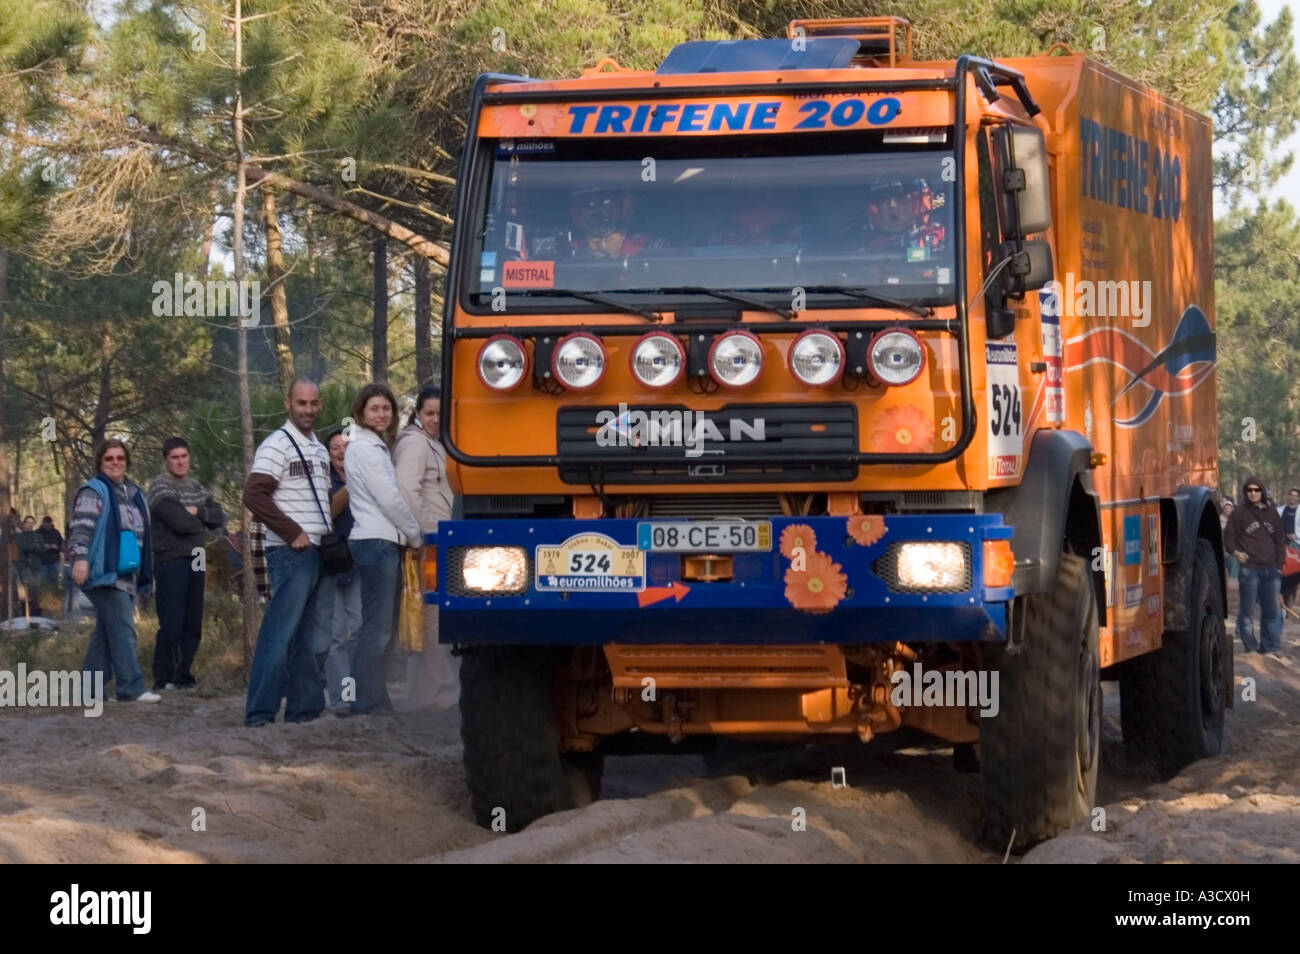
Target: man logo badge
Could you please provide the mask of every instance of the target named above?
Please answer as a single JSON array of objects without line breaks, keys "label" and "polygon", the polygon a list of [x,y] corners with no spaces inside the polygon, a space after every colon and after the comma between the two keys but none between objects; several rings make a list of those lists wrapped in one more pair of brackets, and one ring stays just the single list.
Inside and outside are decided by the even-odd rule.
[{"label": "man logo badge", "polygon": [[710,477],[717,478],[724,477],[726,473],[726,465],[718,464],[705,463],[688,465],[688,477]]}]

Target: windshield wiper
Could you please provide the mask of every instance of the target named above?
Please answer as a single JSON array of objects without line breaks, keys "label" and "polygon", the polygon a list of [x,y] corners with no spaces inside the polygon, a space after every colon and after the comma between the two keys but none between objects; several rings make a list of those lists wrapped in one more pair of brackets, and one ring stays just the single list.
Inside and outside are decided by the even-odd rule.
[{"label": "windshield wiper", "polygon": [[625,303],[598,293],[577,291],[564,289],[544,288],[546,289],[528,289],[523,292],[530,295],[557,297],[570,297],[600,305],[625,313],[639,316],[649,321],[657,322],[661,319],[650,310]]},{"label": "windshield wiper", "polygon": [[775,314],[787,320],[792,320],[793,315],[790,309],[768,303],[758,298],[731,291],[726,291],[698,286],[682,286],[661,288],[660,292],[667,294],[704,294],[724,300],[750,306],[752,308]]},{"label": "windshield wiper", "polygon": [[931,317],[934,313],[933,308],[915,303],[893,298],[863,289],[851,288],[840,286],[815,286],[804,289],[809,293],[831,293],[888,306],[911,311],[922,317]]}]

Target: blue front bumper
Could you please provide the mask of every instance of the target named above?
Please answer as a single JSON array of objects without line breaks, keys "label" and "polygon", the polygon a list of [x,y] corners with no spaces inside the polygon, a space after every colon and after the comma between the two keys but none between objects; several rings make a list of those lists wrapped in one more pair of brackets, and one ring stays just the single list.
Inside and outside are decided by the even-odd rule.
[{"label": "blue front bumper", "polygon": [[[733,577],[726,581],[684,580],[682,554],[647,551],[649,533],[638,525],[685,521],[618,519],[529,519],[444,521],[424,541],[437,547],[438,589],[425,592],[425,602],[439,606],[439,640],[447,644],[602,645],[612,643],[663,644],[792,644],[1001,640],[1005,635],[1006,603],[1014,596],[1013,587],[984,587],[984,541],[1011,539],[1013,529],[1003,524],[1001,515],[944,515],[886,515],[883,536],[868,545],[857,542],[845,517],[771,517],[771,550],[733,553]],[[890,548],[902,542],[950,542],[964,544],[971,568],[969,586],[958,592],[904,592],[887,581]],[[526,590],[512,595],[471,593],[459,573],[461,547],[520,547],[527,556]],[[625,564],[611,566],[612,574],[633,565],[632,549],[641,550],[639,571],[595,580],[609,591],[577,588],[592,581],[554,575],[556,547],[570,560],[573,548],[588,549],[586,542],[562,549],[567,540],[601,535],[624,549]],[[782,531],[793,524],[812,528],[816,545],[803,553],[805,563],[825,569],[826,557],[839,567],[828,574],[846,584],[841,598],[835,585],[820,584],[820,605],[807,607],[806,579],[781,550]],[[448,581],[449,569],[460,578]]]}]

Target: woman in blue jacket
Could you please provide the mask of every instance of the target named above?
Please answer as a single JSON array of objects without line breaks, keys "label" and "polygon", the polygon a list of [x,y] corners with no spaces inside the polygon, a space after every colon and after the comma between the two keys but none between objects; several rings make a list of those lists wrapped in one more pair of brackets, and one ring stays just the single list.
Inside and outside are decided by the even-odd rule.
[{"label": "woman in blue jacket", "polygon": [[118,701],[158,702],[162,696],[147,690],[137,655],[137,636],[134,625],[134,596],[148,594],[152,587],[151,542],[147,504],[140,488],[125,477],[131,459],[123,441],[109,438],[96,450],[96,475],[78,489],[68,530],[68,543],[72,558],[71,581],[85,592],[96,610],[96,623],[82,669],[92,679],[95,672],[102,671],[105,685],[110,678],[114,679]]}]

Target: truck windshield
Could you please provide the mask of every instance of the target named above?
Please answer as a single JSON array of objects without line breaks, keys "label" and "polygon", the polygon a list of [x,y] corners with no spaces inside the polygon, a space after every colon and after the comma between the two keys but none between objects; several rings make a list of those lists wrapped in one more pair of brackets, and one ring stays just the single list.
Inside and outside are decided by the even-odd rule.
[{"label": "truck windshield", "polygon": [[[557,309],[560,291],[629,293],[628,303],[691,297],[682,289],[703,288],[778,295],[788,304],[794,289],[863,289],[913,303],[939,305],[953,303],[954,239],[952,184],[943,174],[947,147],[891,147],[861,134],[809,135],[663,140],[527,140],[495,142],[484,194],[480,195],[467,284],[470,305],[486,308],[503,289],[512,309]],[[840,295],[837,304],[860,304],[862,300]]]}]

